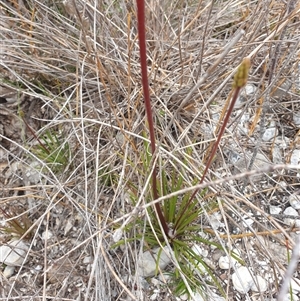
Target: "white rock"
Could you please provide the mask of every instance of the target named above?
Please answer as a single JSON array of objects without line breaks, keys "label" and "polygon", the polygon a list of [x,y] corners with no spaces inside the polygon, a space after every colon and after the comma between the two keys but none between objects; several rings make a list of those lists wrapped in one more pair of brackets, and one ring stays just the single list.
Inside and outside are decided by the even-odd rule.
[{"label": "white rock", "polygon": [[[203,258],[204,263],[211,269],[214,270],[216,269],[216,265],[215,264],[211,259],[207,258]],[[202,266],[201,264],[201,271],[203,267],[204,269],[204,273],[207,273],[207,268]],[[198,265],[199,267],[199,264]]]},{"label": "white rock", "polygon": [[223,269],[229,269],[230,267],[230,261],[228,257],[226,256],[221,256],[219,259],[218,263],[220,268]]},{"label": "white rock", "polygon": [[293,150],[290,160],[290,164],[295,165],[296,165],[300,164],[300,149],[297,149]]},{"label": "white rock", "polygon": [[289,147],[290,143],[290,139],[288,137],[284,136],[277,136],[275,139],[275,140],[274,144],[280,148],[278,149],[285,150]]},{"label": "white rock", "polygon": [[208,250],[204,249],[203,251],[202,249],[202,255],[203,257],[207,257],[209,253]]},{"label": "white rock", "polygon": [[13,266],[6,266],[3,272],[3,276],[6,278],[10,278],[14,273],[15,267]]},{"label": "white rock", "polygon": [[252,291],[257,292],[265,292],[267,290],[268,286],[267,281],[260,276],[258,275],[259,276],[255,277],[255,280],[251,288]]},{"label": "white rock", "polygon": [[243,267],[238,268],[236,272],[232,275],[232,280],[234,288],[239,292],[245,294],[250,290],[253,285],[254,282],[251,275],[249,271],[246,267],[242,266]]},{"label": "white rock", "polygon": [[287,215],[298,216],[298,212],[292,207],[288,207],[284,210],[283,214]]},{"label": "white rock", "polygon": [[87,264],[92,263],[93,259],[93,257],[91,256],[86,256],[85,258],[84,256],[83,263],[83,264]]},{"label": "white rock", "polygon": [[220,268],[223,269],[228,269],[233,267],[237,262],[234,258],[230,258],[227,256],[221,256],[218,263]]},{"label": "white rock", "polygon": [[173,277],[172,279],[172,275],[163,273],[164,274],[160,274],[158,277],[159,280],[164,283],[167,282],[168,282],[172,281]]},{"label": "white rock", "polygon": [[[199,272],[203,274],[207,273],[207,267],[202,264],[202,262],[198,262],[196,266],[196,263],[195,262],[191,264],[190,265],[193,270],[197,270]],[[203,261],[204,262],[207,264],[207,262]]]},{"label": "white rock", "polygon": [[23,264],[24,263],[24,259],[27,253],[29,248],[27,244],[26,243],[22,241],[15,240],[10,242],[6,245],[0,246],[0,262],[1,262],[9,266],[18,266]]},{"label": "white rock", "polygon": [[256,92],[257,88],[255,85],[251,84],[247,84],[244,88],[245,94],[248,96],[252,95]]},{"label": "white rock", "polygon": [[266,130],[263,135],[262,140],[267,142],[268,141],[272,140],[276,135],[277,137],[277,132],[278,132],[276,127],[271,127],[267,129]]},{"label": "white rock", "polygon": [[292,208],[296,209],[294,210],[299,210],[300,208],[300,196],[295,194],[293,194],[289,196],[288,200]]},{"label": "white rock", "polygon": [[[208,253],[208,251],[203,249],[198,245],[194,244],[191,249],[194,251],[195,255],[199,256],[200,257],[204,260]],[[191,264],[192,268],[196,268],[198,269],[203,273],[207,272],[206,271],[206,269],[200,261],[197,265],[197,268],[195,265],[195,263]],[[209,265],[206,261],[205,263]]]},{"label": "white rock", "polygon": [[92,266],[91,264],[87,264],[86,266],[86,270],[89,274],[90,270],[91,272]]},{"label": "white rock", "polygon": [[53,236],[52,232],[48,230],[49,231],[44,231],[41,236],[42,240],[48,240],[53,237]]},{"label": "white rock", "polygon": [[42,265],[38,265],[33,269],[36,271],[40,271],[44,268],[43,267]]},{"label": "white rock", "polygon": [[157,293],[155,293],[150,296],[150,300],[157,300],[157,299],[159,296],[159,294]]},{"label": "white rock", "polygon": [[39,164],[38,162],[32,162],[29,166],[25,168],[25,174],[28,180],[31,184],[36,184],[40,182],[41,180],[41,174],[38,170]]},{"label": "white rock", "polygon": [[294,227],[299,228],[300,226],[300,220],[298,219],[287,219],[283,221],[287,223],[285,224],[287,224]]},{"label": "white rock", "polygon": [[296,112],[294,112],[293,115],[293,121],[295,125],[299,128],[300,126],[300,111]]},{"label": "white rock", "polygon": [[[288,225],[293,226],[299,227],[300,225],[300,220],[291,218],[286,217],[288,218],[284,218],[284,223]],[[299,215],[297,211],[292,207],[288,207],[284,210],[283,214],[293,216],[297,216]]]},{"label": "white rock", "polygon": [[278,214],[283,210],[279,207],[275,206],[271,205],[270,208],[270,214]]},{"label": "white rock", "polygon": [[252,225],[254,222],[253,218],[249,217],[254,214],[249,213],[249,215],[244,215],[242,218],[242,222],[244,227],[246,228]]},{"label": "white rock", "polygon": [[166,268],[167,265],[171,262],[169,250],[166,246],[163,251],[160,252],[161,248],[157,248],[151,251],[147,251],[142,254],[140,258],[138,263],[139,273],[141,276],[146,277],[154,276],[157,270],[157,260],[159,255],[159,261],[158,265],[162,270]]},{"label": "white rock", "polygon": [[113,240],[114,242],[118,242],[122,237],[123,233],[123,230],[120,228],[119,228],[115,230],[113,234]]},{"label": "white rock", "polygon": [[194,244],[191,249],[192,249],[192,252],[193,250],[195,254],[199,256],[202,256],[203,250],[199,245]]},{"label": "white rock", "polygon": [[155,287],[160,285],[161,284],[160,280],[154,277],[152,277],[150,281],[153,286],[155,286]]},{"label": "white rock", "polygon": [[203,133],[204,137],[204,139],[211,139],[212,137],[212,133],[214,133],[215,129],[216,128],[210,125],[211,124],[201,123],[200,128],[201,133]]},{"label": "white rock", "polygon": [[215,213],[211,215],[209,219],[210,224],[213,229],[217,229],[221,227],[224,227],[225,226],[224,223],[220,222],[221,218],[222,220],[222,215],[219,213]]}]

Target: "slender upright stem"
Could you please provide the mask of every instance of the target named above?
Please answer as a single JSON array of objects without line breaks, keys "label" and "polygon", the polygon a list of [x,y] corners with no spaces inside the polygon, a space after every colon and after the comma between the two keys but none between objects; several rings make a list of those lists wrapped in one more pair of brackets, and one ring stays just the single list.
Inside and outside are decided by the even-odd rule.
[{"label": "slender upright stem", "polygon": [[[209,169],[215,155],[221,139],[224,133],[227,124],[231,115],[238,96],[241,89],[247,82],[248,74],[250,66],[250,59],[245,57],[243,61],[237,71],[234,77],[233,87],[234,91],[233,97],[225,117],[221,128],[218,134],[217,139],[213,147],[203,173],[199,182],[199,184],[202,184]],[[176,229],[182,218],[185,212],[195,197],[199,190],[200,189],[196,189],[190,198],[183,210],[174,227]]]},{"label": "slender upright stem", "polygon": [[[140,59],[142,78],[142,82],[144,97],[144,101],[147,118],[149,129],[151,146],[152,160],[155,164],[156,149],[154,127],[153,118],[150,97],[148,80],[147,67],[146,47],[145,28],[145,5],[144,0],[137,0],[137,7],[138,11],[137,15],[138,19],[138,29],[140,52]],[[167,236],[168,236],[169,229],[159,203],[155,203],[155,208],[164,231]],[[154,168],[152,174],[152,188],[154,200],[158,199],[157,182],[157,177],[156,168]]]}]

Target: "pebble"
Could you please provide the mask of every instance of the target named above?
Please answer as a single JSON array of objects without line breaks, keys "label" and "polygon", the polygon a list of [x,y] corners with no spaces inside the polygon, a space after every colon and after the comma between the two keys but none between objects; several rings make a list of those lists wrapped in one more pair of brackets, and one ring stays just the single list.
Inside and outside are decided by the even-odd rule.
[{"label": "pebble", "polygon": [[123,234],[123,230],[120,228],[118,228],[118,230],[117,228],[113,234],[113,241],[116,242],[117,242],[122,238]]},{"label": "pebble", "polygon": [[221,222],[222,216],[222,215],[218,213],[215,213],[211,215],[209,220],[210,224],[213,229],[217,229],[221,227],[224,227],[225,226],[224,223]]},{"label": "pebble", "polygon": [[207,257],[209,254],[208,250],[204,249],[203,251],[202,249],[202,255],[203,257]]},{"label": "pebble", "polygon": [[48,240],[53,237],[53,233],[52,232],[48,230],[49,231],[44,231],[41,235],[42,240]]},{"label": "pebble", "polygon": [[150,300],[157,300],[157,299],[159,296],[159,294],[157,293],[155,293],[150,296]]},{"label": "pebble", "polygon": [[39,163],[35,161],[31,163],[30,166],[26,167],[26,168],[24,167],[25,174],[27,178],[31,184],[38,184],[41,180],[41,172],[38,171]]},{"label": "pebble", "polygon": [[172,276],[169,274],[167,274],[163,273],[165,274],[160,274],[158,278],[159,280],[159,281],[163,282],[163,283],[172,281]]},{"label": "pebble", "polygon": [[258,275],[255,279],[255,280],[252,286],[251,285],[251,290],[254,292],[265,292],[267,290],[268,286],[268,285],[265,279],[264,279],[260,276]]},{"label": "pebble", "polygon": [[300,208],[300,196],[295,194],[293,194],[289,196],[288,200],[292,208],[296,209],[294,210],[299,210]]},{"label": "pebble", "polygon": [[220,260],[219,259],[224,253],[222,250],[216,249],[212,252],[211,251],[212,260],[216,261]]},{"label": "pebble", "polygon": [[154,277],[152,277],[151,280],[150,279],[152,285],[155,286],[159,286],[161,282],[160,281],[160,280]]},{"label": "pebble", "polygon": [[[291,218],[286,217],[288,218],[284,218],[284,223],[291,226],[300,227],[300,220]],[[288,207],[284,210],[283,214],[286,215],[294,216],[298,216],[298,212],[292,207]]]},{"label": "pebble", "polygon": [[266,142],[272,140],[273,138],[277,136],[278,131],[276,127],[274,126],[272,127],[271,127],[267,129],[266,130],[263,135],[262,140]]},{"label": "pebble", "polygon": [[42,270],[43,268],[43,266],[42,265],[38,265],[33,269],[37,272],[38,272]]},{"label": "pebble", "polygon": [[290,160],[290,164],[295,165],[299,165],[300,163],[300,149],[294,149],[291,156]]},{"label": "pebble", "polygon": [[277,136],[275,139],[274,144],[280,148],[281,150],[285,150],[289,147],[290,143],[290,139],[288,137],[284,136]]},{"label": "pebble", "polygon": [[245,294],[250,290],[253,285],[254,282],[251,275],[249,271],[246,267],[242,266],[243,267],[238,268],[236,272],[232,274],[232,280],[234,288],[239,292],[243,294]]},{"label": "pebble", "polygon": [[234,258],[230,258],[227,256],[221,256],[218,263],[220,268],[223,269],[228,269],[233,267],[237,262]]},{"label": "pebble", "polygon": [[199,245],[194,244],[191,249],[193,249],[191,250],[195,252],[194,253],[198,256],[202,256],[203,250]]},{"label": "pebble", "polygon": [[292,207],[288,207],[284,210],[283,214],[287,215],[298,216],[298,214],[296,210]]},{"label": "pebble", "polygon": [[88,264],[93,262],[93,257],[91,256],[86,256],[85,258],[84,256],[83,263],[84,264]]},{"label": "pebble", "polygon": [[6,245],[0,246],[0,262],[1,262],[8,266],[19,266],[23,264],[27,253],[29,248],[27,244],[24,242],[20,240],[15,240],[10,242]]},{"label": "pebble", "polygon": [[279,214],[282,210],[280,207],[276,206],[270,205],[269,210],[270,210],[270,214]]},{"label": "pebble", "polygon": [[15,267],[13,266],[6,266],[4,270],[2,275],[6,278],[10,278],[14,273]]},{"label": "pebble", "polygon": [[[207,250],[203,249],[198,245],[194,244],[191,249],[194,251],[195,255],[196,255],[202,258],[205,263],[210,267],[211,267],[212,262],[207,258],[208,252]],[[206,267],[200,262],[199,261],[196,268],[196,264],[194,263],[191,264],[192,267],[200,270],[202,274],[203,273],[206,273],[207,271]]]},{"label": "pebble", "polygon": [[253,284],[253,281],[251,275],[249,271],[246,267],[240,267],[232,276],[232,280],[234,288],[241,293],[247,293],[250,289]]},{"label": "pebble", "polygon": [[167,247],[166,246],[162,252],[160,252],[161,248],[157,248],[151,251],[147,251],[142,254],[139,260],[138,264],[139,274],[143,277],[147,277],[154,276],[158,270],[157,267],[157,260],[159,256],[159,261],[158,265],[161,270],[165,269],[168,264],[171,263],[170,254],[170,253]]},{"label": "pebble", "polygon": [[242,222],[244,227],[246,228],[250,226],[254,223],[254,219],[249,216],[254,215],[250,213],[249,213],[248,215],[244,215],[242,218]]}]

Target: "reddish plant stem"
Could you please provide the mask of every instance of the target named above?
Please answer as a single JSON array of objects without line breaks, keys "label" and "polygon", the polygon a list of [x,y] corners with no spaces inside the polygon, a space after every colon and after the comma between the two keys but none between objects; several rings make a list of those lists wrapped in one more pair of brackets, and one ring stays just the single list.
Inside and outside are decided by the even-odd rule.
[{"label": "reddish plant stem", "polygon": [[[213,147],[210,155],[201,178],[198,184],[202,184],[204,180],[209,168],[210,168],[212,162],[218,147],[221,139],[224,133],[225,129],[230,117],[239,94],[241,87],[236,87],[234,91],[234,92],[231,103],[229,107],[221,128],[216,141]],[[199,190],[200,189],[196,189],[191,196],[189,200],[183,210],[174,227],[174,229],[176,229],[182,218],[185,212],[190,205],[192,201],[195,197]]]},{"label": "reddish plant stem", "polygon": [[[156,150],[155,141],[155,137],[153,119],[150,97],[148,81],[147,68],[146,46],[145,29],[145,5],[144,0],[137,0],[137,9],[138,27],[138,31],[140,51],[140,62],[141,66],[142,82],[144,97],[144,101],[147,118],[149,128],[151,149],[152,157],[152,162],[155,162]],[[167,237],[168,236],[169,228],[167,224],[159,203],[155,203],[155,208],[164,231]],[[157,177],[156,168],[154,167],[152,174],[152,188],[154,200],[158,199],[157,182]]]}]

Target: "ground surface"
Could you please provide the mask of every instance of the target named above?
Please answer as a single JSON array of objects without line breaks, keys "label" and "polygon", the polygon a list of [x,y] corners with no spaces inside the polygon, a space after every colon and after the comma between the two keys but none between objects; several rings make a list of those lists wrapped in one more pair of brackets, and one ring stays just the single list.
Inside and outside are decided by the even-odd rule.
[{"label": "ground surface", "polygon": [[[135,4],[123,1],[108,2],[78,1],[11,1],[0,2],[0,186],[1,246],[9,244],[13,237],[27,243],[25,258],[10,272],[3,258],[0,279],[0,300],[175,300],[174,286],[167,276],[141,278],[137,271],[139,258],[145,246],[142,242],[143,227],[132,227],[122,235],[131,241],[112,250],[114,231],[127,221],[148,221],[142,206],[147,198],[141,198],[139,210],[133,210],[137,200],[145,194],[147,175],[143,170],[144,138],[147,133],[141,86]],[[240,97],[207,178],[209,188],[205,196],[198,196],[199,204],[214,202],[217,206],[214,211],[206,209],[197,222],[202,226],[201,236],[235,251],[257,280],[260,275],[268,287],[238,293],[231,277],[241,266],[231,263],[230,270],[218,262],[226,253],[204,243],[198,245],[204,260],[219,280],[226,293],[226,300],[271,300],[277,297],[285,270],[289,263],[288,251],[293,248],[299,226],[299,172],[292,168],[280,168],[264,173],[258,170],[279,164],[300,164],[300,120],[299,4],[295,1],[216,1],[176,1],[160,3],[148,2],[146,13],[149,80],[159,148],[160,167],[172,178],[173,170],[184,175],[184,188],[193,186],[193,179],[200,177],[211,143],[215,141],[215,133],[231,90],[233,72],[243,57],[250,56],[252,63],[248,84]],[[209,276],[203,273],[203,288],[209,296],[204,300],[223,300],[213,284],[208,284]],[[227,47],[241,29],[246,32],[234,46]],[[298,300],[300,290],[296,283],[293,287],[293,300]],[[250,178],[243,174],[249,169],[259,172]],[[175,271],[172,263],[165,268],[167,272]],[[299,279],[299,269],[295,268],[294,279]],[[9,222],[18,220],[21,228]],[[217,186],[212,182],[224,179]],[[217,60],[227,49],[227,55]],[[188,166],[181,163],[188,158]]]}]

